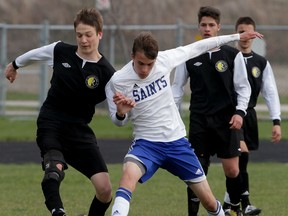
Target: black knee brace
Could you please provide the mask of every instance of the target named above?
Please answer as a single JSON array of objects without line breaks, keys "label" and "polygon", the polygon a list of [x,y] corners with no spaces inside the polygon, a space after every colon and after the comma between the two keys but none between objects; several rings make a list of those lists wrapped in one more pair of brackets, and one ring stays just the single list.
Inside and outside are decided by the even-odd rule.
[{"label": "black knee brace", "polygon": [[[48,180],[53,179],[60,183],[63,180],[65,176],[64,170],[67,169],[67,166],[64,159],[63,155],[60,151],[56,150],[49,150],[44,156],[42,166],[44,167],[42,167],[45,172],[44,179],[43,177],[43,182],[44,182]],[[60,171],[57,167],[57,164],[61,164],[63,168]]]}]

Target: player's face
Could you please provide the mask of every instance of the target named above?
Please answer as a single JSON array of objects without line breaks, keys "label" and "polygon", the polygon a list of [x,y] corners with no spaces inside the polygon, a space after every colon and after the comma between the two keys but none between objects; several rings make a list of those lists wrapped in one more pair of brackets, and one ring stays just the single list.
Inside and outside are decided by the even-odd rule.
[{"label": "player's face", "polygon": [[218,23],[211,17],[209,17],[203,16],[198,26],[198,29],[200,33],[202,38],[208,38],[212,37],[217,36],[218,32],[220,29],[220,24],[216,24]]},{"label": "player's face", "polygon": [[77,44],[78,46],[77,53],[84,57],[89,59],[89,61],[92,57],[92,61],[95,57],[95,53],[98,54],[98,50],[99,42],[102,37],[102,32],[97,33],[95,27],[81,23],[75,28]]},{"label": "player's face", "polygon": [[[248,39],[250,40],[241,40],[238,42],[238,46],[241,51],[246,53],[250,53],[252,49],[252,47],[253,39]],[[237,26],[237,33],[241,33],[249,31],[254,31],[254,29],[253,25],[241,24]]]},{"label": "player's face", "polygon": [[145,56],[143,52],[136,52],[134,56],[132,53],[133,67],[138,76],[142,79],[146,78],[150,73],[155,63],[155,59],[150,59]]}]

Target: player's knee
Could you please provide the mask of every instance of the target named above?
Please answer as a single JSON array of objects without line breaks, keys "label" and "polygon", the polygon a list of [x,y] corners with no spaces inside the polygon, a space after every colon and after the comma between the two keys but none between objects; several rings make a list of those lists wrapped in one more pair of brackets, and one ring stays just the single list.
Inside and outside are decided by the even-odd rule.
[{"label": "player's knee", "polygon": [[106,188],[104,188],[99,191],[97,191],[96,195],[99,200],[104,203],[105,203],[109,202],[112,198],[112,189],[108,187]]},{"label": "player's knee", "polygon": [[225,170],[225,175],[230,178],[236,178],[239,174],[239,168],[237,167],[233,168],[232,166],[230,169]]},{"label": "player's knee", "polygon": [[49,180],[55,180],[60,183],[64,178],[65,176],[65,174],[62,168],[61,171],[57,166],[57,162],[54,162],[54,161],[50,163],[50,167],[46,169],[45,170],[44,179],[43,177],[43,182],[45,182]]},{"label": "player's knee", "polygon": [[65,176],[64,169],[68,168],[67,167],[63,156],[61,152],[56,150],[51,150],[44,155],[43,165],[43,169],[45,172],[42,183],[43,182],[45,182],[49,180],[54,180],[60,183],[64,178]]},{"label": "player's knee", "polygon": [[[97,174],[93,176],[92,176],[91,180],[93,185],[94,185],[96,192],[96,196],[101,202],[105,203],[109,202],[112,198],[112,188],[108,173],[100,173],[102,174]],[[101,175],[100,178],[102,179],[101,181],[97,180],[97,178],[99,179],[99,175]],[[98,176],[96,179],[96,175],[98,175]]]}]

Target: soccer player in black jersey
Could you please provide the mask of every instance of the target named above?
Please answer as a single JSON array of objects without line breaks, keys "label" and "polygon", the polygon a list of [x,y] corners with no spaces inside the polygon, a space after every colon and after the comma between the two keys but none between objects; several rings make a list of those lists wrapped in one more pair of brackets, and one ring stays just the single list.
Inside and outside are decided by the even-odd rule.
[{"label": "soccer player in black jersey", "polygon": [[89,216],[104,215],[112,200],[112,190],[107,167],[97,144],[96,136],[92,130],[88,125],[94,114],[95,110],[95,106],[106,99],[105,86],[115,71],[108,61],[98,50],[99,42],[102,37],[103,31],[103,19],[99,11],[93,8],[89,9],[84,8],[78,12],[74,21],[74,28],[76,35],[77,45],[71,45],[60,41],[38,48],[29,51],[18,57],[12,62],[8,64],[5,70],[5,76],[12,83],[16,78],[18,68],[24,67],[36,61],[46,61],[53,69],[51,84],[47,97],[42,106],[37,121],[37,143],[39,147],[43,161],[42,165],[45,172],[41,185],[45,199],[45,203],[52,216],[62,216],[66,215],[59,191],[60,184],[65,175],[64,171],[69,165],[74,168],[87,177],[95,188],[96,194],[93,198],[88,214]]},{"label": "soccer player in black jersey", "polygon": [[[258,149],[259,145],[257,115],[255,109],[260,91],[267,105],[271,119],[273,123],[271,136],[273,144],[281,141],[281,131],[280,120],[281,122],[280,114],[281,114],[279,97],[277,88],[272,68],[269,62],[267,59],[259,55],[252,50],[253,39],[249,40],[246,40],[238,41],[237,47],[242,53],[244,57],[246,65],[249,82],[252,90],[247,112],[243,122],[244,140],[240,142],[241,148],[241,155],[239,159],[239,167],[242,178],[242,193],[241,198],[242,210],[244,215],[258,215],[261,211],[261,209],[257,208],[250,203],[249,196],[249,177],[247,169],[249,158],[249,151]],[[250,17],[241,17],[236,21],[235,29],[237,33],[241,33],[249,31],[255,31],[256,27],[255,21]],[[226,209],[230,207],[229,201],[230,202],[228,193],[225,194],[223,207]]]},{"label": "soccer player in black jersey", "polygon": [[[240,216],[241,177],[239,173],[239,155],[241,154],[240,145],[241,130],[243,118],[245,116],[250,96],[251,90],[248,80],[244,59],[240,51],[228,45],[225,45],[209,51],[195,58],[189,60],[184,64],[176,68],[173,86],[173,91],[175,102],[179,105],[184,92],[184,87],[190,77],[190,84],[191,94],[190,105],[189,140],[197,155],[206,174],[207,174],[210,163],[210,157],[214,155],[221,159],[222,165],[226,178],[226,188],[230,196],[231,202],[231,216]],[[220,11],[212,7],[201,7],[198,13],[198,27],[202,38],[207,38],[217,36],[220,26]],[[187,187],[188,199],[188,212],[189,216],[197,215],[199,207],[199,201],[193,192]]]}]

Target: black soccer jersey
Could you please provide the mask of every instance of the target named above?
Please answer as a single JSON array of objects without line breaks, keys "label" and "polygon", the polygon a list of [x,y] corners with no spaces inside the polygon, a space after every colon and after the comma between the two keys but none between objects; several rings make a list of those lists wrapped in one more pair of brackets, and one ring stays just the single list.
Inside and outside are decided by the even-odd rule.
[{"label": "black soccer jersey", "polygon": [[105,90],[105,84],[109,81],[115,70],[106,59],[104,56],[97,62],[85,61],[76,54],[77,46],[74,46],[60,42],[55,45],[54,51],[53,72],[51,82],[51,86],[48,92],[47,98],[42,106],[40,115],[47,116],[53,115],[59,119],[73,122],[74,121],[90,122],[95,111],[95,106],[106,99]]},{"label": "black soccer jersey", "polygon": [[[234,109],[237,105],[237,98],[236,91],[234,85],[235,82],[234,77],[234,68],[238,66],[238,62],[235,66],[235,62],[243,61],[243,57],[241,61],[241,56],[240,52],[236,49],[226,45],[215,51],[206,53],[198,57],[191,59],[186,62],[186,66],[190,79],[191,98],[190,105],[190,111],[193,112],[205,114],[214,114],[221,110],[229,107]],[[243,73],[244,77],[246,72],[244,68]],[[242,70],[241,67],[237,69]]]}]

